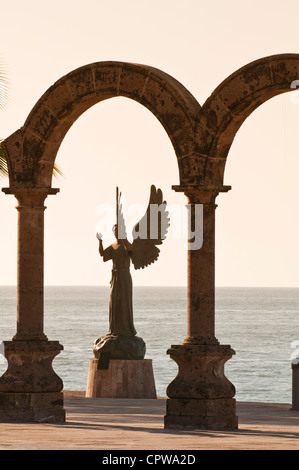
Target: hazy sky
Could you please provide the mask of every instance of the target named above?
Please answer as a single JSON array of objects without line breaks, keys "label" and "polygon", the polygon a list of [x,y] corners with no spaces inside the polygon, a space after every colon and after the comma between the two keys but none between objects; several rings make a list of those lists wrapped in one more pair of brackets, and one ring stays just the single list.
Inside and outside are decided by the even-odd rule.
[{"label": "hazy sky", "polygon": [[[5,138],[21,126],[38,99],[57,80],[78,67],[94,62],[110,60],[147,64],[161,69],[180,81],[202,104],[220,82],[240,67],[256,59],[278,53],[299,53],[298,16],[298,0],[254,0],[247,2],[232,0],[210,2],[199,0],[110,0],[54,0],[50,2],[11,0],[1,1],[0,56],[10,76],[11,91],[6,109],[0,113],[0,137]],[[95,229],[100,219],[97,211],[101,204],[114,204],[115,186],[120,186],[130,208],[134,204],[146,204],[151,183],[161,187],[170,206],[184,214],[185,197],[172,191],[171,186],[178,183],[178,171],[174,150],[162,126],[149,111],[134,101],[123,98],[115,98],[94,106],[73,125],[64,140],[58,154],[57,161],[65,176],[52,184],[61,188],[60,193],[46,199],[45,252],[45,283],[53,285],[109,285],[111,264],[103,264],[99,257]],[[299,125],[299,106],[289,93],[269,101],[256,110],[245,122],[238,133],[229,154],[224,183],[233,186],[231,191],[218,197],[216,244],[216,284],[222,286],[299,286],[299,226],[298,219],[299,187],[299,150],[297,140]],[[169,238],[162,247],[159,262],[141,272],[132,271],[134,285],[186,285],[186,263],[185,240],[170,230]],[[0,222],[1,258],[0,285],[16,284],[16,227],[17,215],[15,198],[0,193]],[[104,238],[105,246],[112,241],[112,234]],[[0,185],[5,188],[9,183],[3,178]]]}]

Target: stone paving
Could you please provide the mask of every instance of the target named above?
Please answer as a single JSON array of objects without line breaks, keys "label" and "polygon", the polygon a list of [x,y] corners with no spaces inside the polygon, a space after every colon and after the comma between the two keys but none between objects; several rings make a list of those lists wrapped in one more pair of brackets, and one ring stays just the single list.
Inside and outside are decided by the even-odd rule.
[{"label": "stone paving", "polygon": [[192,451],[207,450],[299,450],[299,411],[291,411],[288,404],[259,403],[253,402],[243,403],[237,403],[237,411],[239,422],[239,429],[235,431],[225,431],[164,429],[165,399],[108,399],[86,398],[77,394],[65,393],[66,424],[57,424],[49,422],[24,424],[20,423],[0,423],[0,450],[106,450],[113,451],[156,450],[187,451],[191,455]]}]

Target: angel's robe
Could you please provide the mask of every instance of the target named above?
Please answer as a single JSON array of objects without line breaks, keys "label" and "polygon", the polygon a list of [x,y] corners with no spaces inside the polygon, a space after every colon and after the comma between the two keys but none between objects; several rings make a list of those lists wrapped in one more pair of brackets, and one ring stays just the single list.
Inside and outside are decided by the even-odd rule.
[{"label": "angel's robe", "polygon": [[109,335],[118,336],[136,336],[136,331],[133,322],[132,282],[130,271],[130,257],[123,243],[116,243],[106,248],[103,253],[103,261],[112,260],[113,264],[112,268],[111,289],[109,308]]}]

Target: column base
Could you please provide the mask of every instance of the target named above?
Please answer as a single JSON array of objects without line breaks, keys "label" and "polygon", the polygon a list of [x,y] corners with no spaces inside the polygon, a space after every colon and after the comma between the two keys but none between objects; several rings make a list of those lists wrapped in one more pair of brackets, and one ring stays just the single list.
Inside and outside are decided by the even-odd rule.
[{"label": "column base", "polygon": [[175,428],[217,430],[234,430],[238,429],[238,419],[236,415],[236,404],[235,399],[167,399],[166,414],[164,418],[164,422],[165,428]]},{"label": "column base", "polygon": [[31,393],[60,392],[63,387],[63,383],[60,377],[54,371],[52,367],[52,362],[55,357],[64,347],[57,341],[4,341],[5,357],[9,363],[6,372],[0,378],[0,392],[27,393]]},{"label": "column base", "polygon": [[65,422],[65,411],[63,408],[63,392],[35,393],[18,393],[0,392],[0,422]]},{"label": "column base", "polygon": [[289,410],[295,411],[299,411],[299,363],[297,364],[293,363],[291,364],[292,372],[292,406]]},{"label": "column base", "polygon": [[177,376],[167,387],[167,395],[169,399],[167,403],[167,411],[164,422],[166,427],[183,427],[201,429],[237,429],[237,420],[234,397],[235,389],[233,385],[226,377],[224,373],[224,364],[235,353],[229,345],[205,344],[201,345],[191,344],[173,345],[167,352],[174,361],[178,364],[179,368]]},{"label": "column base", "polygon": [[97,398],[134,398],[155,399],[157,398],[151,359],[133,360],[121,360],[111,359],[107,364],[107,368],[98,369],[98,364],[99,360],[95,358],[90,360],[89,370],[86,393],[86,397]]}]

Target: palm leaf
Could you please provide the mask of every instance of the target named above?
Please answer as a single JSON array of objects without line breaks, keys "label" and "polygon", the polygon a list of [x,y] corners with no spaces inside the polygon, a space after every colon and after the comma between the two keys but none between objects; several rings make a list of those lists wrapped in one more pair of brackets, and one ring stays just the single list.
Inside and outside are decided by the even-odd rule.
[{"label": "palm leaf", "polygon": [[54,179],[55,177],[58,181],[59,179],[59,178],[64,176],[62,171],[55,163],[53,169],[53,173]]},{"label": "palm leaf", "polygon": [[6,75],[2,67],[2,65],[0,62],[0,109],[3,110],[7,102],[8,94],[8,89],[9,89],[7,76]]},{"label": "palm leaf", "polygon": [[[7,101],[8,85],[8,83],[6,75],[2,67],[2,65],[0,62],[0,109],[3,110]],[[3,148],[1,146],[1,142],[0,144],[0,176],[7,176],[8,172],[7,163]]]},{"label": "palm leaf", "polygon": [[0,176],[5,177],[9,176],[8,175],[7,161],[5,156],[4,151],[0,143]]},{"label": "palm leaf", "polygon": [[[0,141],[0,177],[6,177],[8,176],[8,172],[7,161],[5,154]],[[60,168],[55,164],[54,165],[53,171],[53,175],[56,179],[60,179],[58,178],[64,175],[63,174]]]},{"label": "palm leaf", "polygon": [[[7,102],[8,92],[9,87],[8,84],[8,80],[0,61],[0,110],[3,110]],[[0,177],[8,177],[8,172],[7,161],[4,150],[1,146],[1,139],[0,141]],[[64,176],[62,172],[57,165],[54,164],[53,172],[53,176],[58,179],[60,176]]]}]

